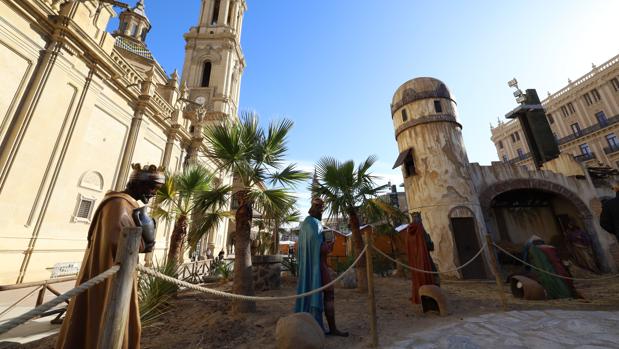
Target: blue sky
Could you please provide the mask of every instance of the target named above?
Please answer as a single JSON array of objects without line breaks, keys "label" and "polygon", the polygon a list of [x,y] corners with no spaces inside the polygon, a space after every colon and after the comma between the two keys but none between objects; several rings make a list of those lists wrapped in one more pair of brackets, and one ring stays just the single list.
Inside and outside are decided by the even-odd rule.
[{"label": "blue sky", "polygon": [[[404,82],[414,77],[431,76],[440,79],[448,85],[457,99],[464,138],[470,161],[487,164],[498,159],[491,140],[489,124],[516,106],[506,82],[516,76],[522,88],[536,88],[542,97],[563,87],[569,78],[575,79],[591,70],[591,63],[600,64],[619,53],[618,26],[619,0],[555,0],[533,1],[460,0],[448,1],[394,0],[371,1],[367,0],[249,0],[242,33],[242,46],[247,62],[241,89],[240,109],[257,111],[265,122],[282,117],[293,119],[296,125],[290,137],[289,158],[308,168],[324,155],[359,161],[374,153],[379,159],[375,172],[400,183],[401,173],[390,168],[397,155],[389,107],[393,93]],[[148,40],[149,47],[167,72],[182,68],[184,53],[183,33],[198,22],[200,0],[163,1],[146,0],[147,13],[153,25]]]}]

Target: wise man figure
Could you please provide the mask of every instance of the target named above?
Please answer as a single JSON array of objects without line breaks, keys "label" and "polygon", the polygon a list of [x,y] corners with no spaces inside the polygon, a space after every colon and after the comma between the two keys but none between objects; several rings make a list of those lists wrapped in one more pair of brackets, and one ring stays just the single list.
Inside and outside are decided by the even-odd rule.
[{"label": "wise man figure", "polygon": [[[412,215],[412,222],[407,229],[407,241],[409,265],[414,268],[430,272],[433,271],[433,264],[428,249],[426,236],[427,234],[423,225],[420,213],[414,212]],[[413,304],[420,304],[421,300],[419,292],[419,288],[424,285],[432,285],[436,283],[434,275],[412,270],[412,296],[411,300]]]},{"label": "wise man figure", "polygon": [[[135,163],[125,190],[121,192],[110,191],[106,194],[95,213],[88,232],[88,243],[76,284],[79,285],[100,274],[114,265],[121,233],[124,228],[142,227],[142,235],[140,253],[152,252],[155,242],[155,223],[146,213],[146,205],[165,182],[164,170],[153,165],[143,167]],[[56,349],[98,348],[99,337],[103,327],[103,315],[105,311],[108,294],[111,290],[112,277],[71,299],[56,345]],[[138,303],[137,286],[137,278],[134,278],[128,319],[123,339],[123,349],[140,348],[141,326]]]},{"label": "wise man figure", "polygon": [[[299,239],[297,244],[298,276],[297,294],[307,293],[331,282],[326,257],[333,247],[333,241],[325,241],[321,221],[325,203],[319,198],[314,198],[308,216],[300,225]],[[324,310],[329,326],[328,335],[348,336],[348,334],[338,330],[335,323],[334,304],[334,289],[331,287],[326,290],[296,300],[295,312],[307,312],[313,316],[321,328],[323,328],[323,312]]]}]

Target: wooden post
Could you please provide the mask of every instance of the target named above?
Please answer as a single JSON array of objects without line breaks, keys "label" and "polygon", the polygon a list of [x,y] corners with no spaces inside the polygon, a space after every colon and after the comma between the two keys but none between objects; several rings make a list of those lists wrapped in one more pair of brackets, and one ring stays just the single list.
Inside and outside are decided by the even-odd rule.
[{"label": "wooden post", "polygon": [[38,295],[35,307],[37,307],[43,304],[44,298],[47,288],[45,283],[41,288]]},{"label": "wooden post", "polygon": [[488,234],[486,238],[490,260],[490,264],[491,270],[495,277],[497,288],[502,305],[503,311],[507,311],[508,307],[506,295],[503,288],[504,288],[500,272],[500,268],[496,256],[496,251],[491,236]]},{"label": "wooden post", "polygon": [[373,270],[372,255],[373,249],[371,232],[373,228],[371,229],[366,229],[365,235],[366,241],[366,264],[368,288],[368,301],[370,316],[370,320],[371,342],[373,348],[378,347],[377,323],[376,316],[376,309],[374,287],[374,275]]},{"label": "wooden post", "polygon": [[107,305],[104,311],[104,316],[103,329],[98,340],[98,348],[114,349],[118,349],[122,347],[126,328],[135,276],[142,231],[138,226],[137,228],[126,228],[122,230],[116,256],[115,262],[120,265],[120,269],[113,278],[111,289],[107,297]]}]

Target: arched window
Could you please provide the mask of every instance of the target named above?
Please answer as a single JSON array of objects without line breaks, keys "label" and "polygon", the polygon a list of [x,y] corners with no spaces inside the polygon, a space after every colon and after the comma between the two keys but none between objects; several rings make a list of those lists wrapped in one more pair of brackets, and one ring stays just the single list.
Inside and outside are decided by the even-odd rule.
[{"label": "arched window", "polygon": [[207,62],[204,63],[202,79],[201,87],[209,87],[210,82],[212,63],[207,61]]},{"label": "arched window", "polygon": [[404,108],[402,111],[402,121],[405,122],[409,119],[408,118],[407,112]]},{"label": "arched window", "polygon": [[212,19],[211,21],[211,25],[216,25],[218,21],[218,19],[220,8],[220,0],[216,0],[214,4],[213,11]]}]

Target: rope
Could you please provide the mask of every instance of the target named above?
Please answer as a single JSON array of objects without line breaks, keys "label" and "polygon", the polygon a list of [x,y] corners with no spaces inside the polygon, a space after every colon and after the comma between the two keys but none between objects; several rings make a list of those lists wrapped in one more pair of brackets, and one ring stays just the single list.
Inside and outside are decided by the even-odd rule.
[{"label": "rope", "polygon": [[120,266],[117,265],[110,268],[104,272],[85,282],[79,286],[70,290],[46,303],[20,316],[10,320],[0,326],[0,335],[5,333],[18,326],[23,324],[32,319],[38,317],[59,304],[67,301],[73,297],[78,295],[84,292],[90,288],[102,282],[113,275],[119,270]]},{"label": "rope", "polygon": [[392,258],[388,255],[379,249],[373,245],[374,250],[386,258],[410,270],[417,272],[431,274],[443,274],[452,273],[460,270],[472,263],[476,258],[480,256],[483,251],[487,246],[487,242],[485,242],[481,248],[477,253],[477,254],[468,261],[459,267],[451,270],[441,271],[429,271],[412,267],[399,261]]},{"label": "rope", "polygon": [[550,272],[535,266],[531,264],[526,262],[510,253],[495,243],[493,241],[493,245],[507,255],[518,261],[523,264],[528,266],[538,271],[555,277],[577,281],[591,281],[606,280],[614,278],[619,277],[619,274],[616,274],[609,276],[597,278],[577,278],[564,276]]},{"label": "rope", "polygon": [[367,250],[367,246],[366,246],[349,268],[331,282],[321,287],[305,293],[294,295],[275,297],[248,296],[211,289],[186,282],[177,279],[140,265],[136,267],[138,270],[149,275],[160,278],[173,284],[204,293],[212,294],[218,296],[249,301],[273,301],[303,298],[323,291],[332,286],[346,275],[349,271],[353,269]]}]

